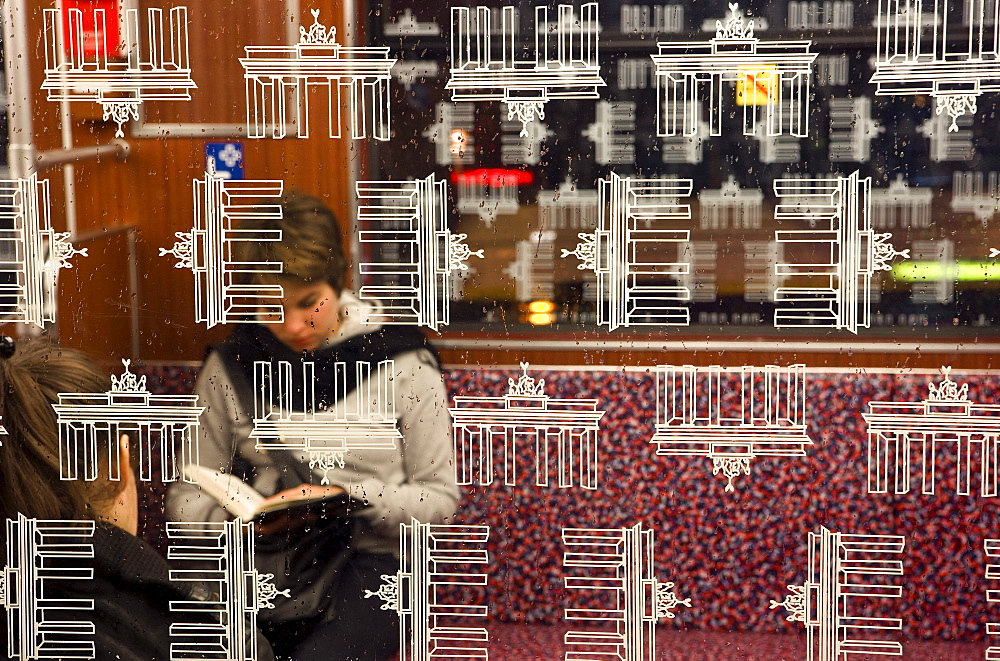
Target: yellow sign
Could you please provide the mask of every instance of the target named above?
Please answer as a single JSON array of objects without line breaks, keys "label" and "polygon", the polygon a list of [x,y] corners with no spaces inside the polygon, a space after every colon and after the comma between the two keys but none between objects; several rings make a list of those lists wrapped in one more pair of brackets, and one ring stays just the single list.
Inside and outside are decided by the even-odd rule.
[{"label": "yellow sign", "polygon": [[979,281],[979,282],[1000,280],[1000,264],[996,261],[981,261],[964,260],[945,263],[934,261],[911,261],[893,265],[892,270],[894,279],[910,282],[956,281]]},{"label": "yellow sign", "polygon": [[779,75],[775,66],[771,65],[759,65],[752,68],[746,67],[740,67],[736,83],[736,100],[738,105],[768,105],[774,102],[778,97]]}]

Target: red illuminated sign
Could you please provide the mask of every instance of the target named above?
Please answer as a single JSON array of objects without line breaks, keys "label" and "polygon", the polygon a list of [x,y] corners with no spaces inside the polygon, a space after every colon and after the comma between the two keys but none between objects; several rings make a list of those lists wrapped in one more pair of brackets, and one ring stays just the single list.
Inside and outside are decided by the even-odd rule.
[{"label": "red illuminated sign", "polygon": [[[64,46],[66,53],[70,54],[70,44],[82,40],[83,54],[87,56],[96,56],[121,57],[124,52],[124,45],[121,41],[119,21],[119,0],[62,0],[62,11]],[[103,30],[103,35],[98,35],[98,30]],[[98,10],[103,10],[102,18]]]},{"label": "red illuminated sign", "polygon": [[450,177],[454,183],[484,184],[496,188],[518,185],[527,185],[533,183],[534,177],[530,171],[498,168],[481,168],[460,172],[453,172]]}]

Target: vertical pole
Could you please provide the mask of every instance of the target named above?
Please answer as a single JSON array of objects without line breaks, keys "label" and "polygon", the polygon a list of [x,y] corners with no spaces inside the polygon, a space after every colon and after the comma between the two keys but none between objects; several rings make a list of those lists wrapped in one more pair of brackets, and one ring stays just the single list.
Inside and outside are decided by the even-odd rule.
[{"label": "vertical pole", "polygon": [[[357,45],[357,32],[353,29],[357,13],[357,7],[356,0],[342,0],[343,9],[342,18],[344,29],[343,46],[349,48]],[[355,227],[348,227],[350,239],[350,247],[351,279],[355,289],[360,288],[361,280],[360,239]],[[348,184],[347,191],[354,191],[359,177],[359,164],[361,159],[352,154],[347,163]],[[348,217],[354,219],[358,217],[357,201],[356,196],[349,193],[347,197],[348,211]],[[299,14],[299,0],[289,0],[288,9],[296,18]],[[295,43],[297,39],[297,25],[291,25],[289,29],[289,44]],[[354,146],[352,141],[352,151]]]},{"label": "vertical pole", "polygon": [[130,337],[131,343],[131,355],[134,360],[140,360],[140,339],[139,294],[139,282],[137,248],[136,229],[132,228],[127,232],[128,250],[128,287],[129,295],[131,332]]},{"label": "vertical pole", "polygon": [[[32,112],[32,91],[29,70],[29,61],[23,54],[31,52],[28,42],[26,0],[8,0],[0,5],[3,16],[4,64],[7,82],[9,130],[8,160],[12,179],[26,178],[33,167],[35,152],[33,137]],[[60,22],[57,15],[56,22],[56,30]]]}]

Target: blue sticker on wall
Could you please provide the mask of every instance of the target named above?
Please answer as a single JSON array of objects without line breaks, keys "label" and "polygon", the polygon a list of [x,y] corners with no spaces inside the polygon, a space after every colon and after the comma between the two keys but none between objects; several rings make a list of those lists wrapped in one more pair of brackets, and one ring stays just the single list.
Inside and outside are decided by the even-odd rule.
[{"label": "blue sticker on wall", "polygon": [[243,145],[238,142],[205,142],[205,153],[206,169],[210,158],[214,158],[216,172],[226,179],[239,180],[244,179]]}]

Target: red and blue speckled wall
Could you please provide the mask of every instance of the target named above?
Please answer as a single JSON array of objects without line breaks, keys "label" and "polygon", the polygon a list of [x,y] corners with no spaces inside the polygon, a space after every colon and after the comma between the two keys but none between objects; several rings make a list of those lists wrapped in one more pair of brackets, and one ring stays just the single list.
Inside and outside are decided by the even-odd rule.
[{"label": "red and blue speckled wall", "polygon": [[[675,582],[678,596],[691,599],[692,607],[677,610],[677,626],[732,631],[801,631],[802,624],[785,621],[784,610],[768,610],[769,601],[783,599],[788,586],[805,582],[807,533],[823,526],[840,533],[905,535],[903,599],[883,601],[871,614],[903,618],[906,638],[981,640],[988,620],[1000,619],[1000,607],[991,612],[986,601],[984,538],[1000,537],[1000,501],[979,496],[975,477],[972,496],[956,496],[954,459],[944,450],[937,466],[937,495],[920,495],[919,485],[906,495],[867,493],[867,435],[861,414],[869,401],[919,401],[927,398],[927,384],[941,377],[879,374],[808,374],[806,381],[809,433],[815,444],[804,458],[756,459],[749,475],[735,479],[736,491],[725,493],[726,479],[712,475],[709,459],[656,456],[649,442],[655,420],[655,377],[641,372],[531,370],[532,377],[544,379],[546,394],[567,398],[595,398],[607,413],[601,421],[599,489],[536,487],[533,472],[520,469],[516,486],[464,487],[457,523],[490,525],[490,583],[483,597],[498,621],[560,623],[565,607],[597,606],[600,598],[563,588],[561,529],[565,527],[622,527],[640,523],[656,531],[656,571],[658,578]],[[502,396],[517,370],[451,369],[444,374],[450,395]],[[154,392],[189,392],[195,369],[158,367],[145,370]],[[952,379],[969,385],[969,399],[982,403],[998,402],[1000,378],[955,374]],[[157,542],[162,484],[146,495],[147,537]],[[535,459],[525,447],[518,465],[531,466]]]}]

